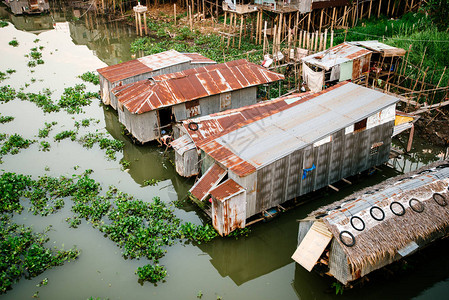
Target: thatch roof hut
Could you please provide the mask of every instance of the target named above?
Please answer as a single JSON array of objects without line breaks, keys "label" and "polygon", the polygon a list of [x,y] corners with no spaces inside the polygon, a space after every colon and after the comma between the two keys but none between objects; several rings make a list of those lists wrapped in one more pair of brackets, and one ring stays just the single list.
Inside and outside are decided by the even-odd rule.
[{"label": "thatch roof hut", "polygon": [[309,271],[317,264],[327,265],[328,273],[344,284],[360,278],[375,270],[383,267],[406,256],[411,254],[439,238],[447,237],[449,230],[449,166],[448,162],[441,162],[411,173],[390,179],[385,182],[352,195],[338,202],[321,208],[313,212],[305,219],[300,221],[298,238],[299,246],[292,258]]}]

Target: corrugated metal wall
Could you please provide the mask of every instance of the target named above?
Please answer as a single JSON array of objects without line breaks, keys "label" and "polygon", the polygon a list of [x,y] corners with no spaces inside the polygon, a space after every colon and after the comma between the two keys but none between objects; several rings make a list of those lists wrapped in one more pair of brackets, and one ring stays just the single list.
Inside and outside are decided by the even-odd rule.
[{"label": "corrugated metal wall", "polygon": [[179,175],[186,177],[195,176],[193,175],[198,175],[199,171],[198,164],[198,156],[196,148],[191,149],[186,151],[181,155],[176,151],[175,152],[176,170]]},{"label": "corrugated metal wall", "polygon": [[[319,189],[335,182],[345,177],[351,176],[370,168],[382,164],[388,160],[391,142],[391,135],[395,121],[391,121],[367,130],[345,134],[345,128],[333,134],[331,141],[316,147],[310,145],[305,148],[295,151],[289,155],[262,168],[257,171],[257,180],[256,213],[273,207],[286,201]],[[307,172],[303,180],[303,169],[311,168],[315,165],[315,169]],[[372,144],[381,142],[376,151],[371,151]]]},{"label": "corrugated metal wall", "polygon": [[[231,92],[231,107],[228,109],[233,109],[254,104],[257,102],[257,87],[251,87],[247,88],[238,90]],[[220,104],[220,94],[199,99],[199,114],[192,117],[197,117],[204,116],[222,111]],[[177,121],[186,120],[184,119],[192,118],[187,114],[186,103],[181,103],[173,106],[173,112]]]}]

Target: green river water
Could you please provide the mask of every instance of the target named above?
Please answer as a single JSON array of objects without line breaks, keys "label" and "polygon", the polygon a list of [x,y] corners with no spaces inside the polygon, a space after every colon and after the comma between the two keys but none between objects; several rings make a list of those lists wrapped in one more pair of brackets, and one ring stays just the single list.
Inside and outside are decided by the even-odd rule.
[{"label": "green river water", "polygon": [[[306,271],[290,258],[296,248],[298,227],[298,220],[320,206],[341,199],[354,191],[445,157],[447,150],[435,147],[415,137],[411,156],[391,162],[396,168],[384,167],[373,175],[362,178],[352,185],[339,183],[340,192],[319,192],[314,196],[314,200],[287,212],[269,222],[254,225],[248,237],[236,239],[218,238],[207,244],[196,245],[179,243],[167,248],[168,254],[160,260],[169,273],[165,281],[156,286],[148,282],[140,284],[134,272],[145,260],[124,260],[120,248],[85,221],[76,229],[69,227],[65,220],[71,214],[69,200],[61,212],[44,217],[25,212],[14,217],[15,222],[32,226],[35,231],[43,231],[50,223],[54,228],[48,233],[52,246],[70,248],[75,245],[82,251],[77,260],[49,270],[31,280],[23,279],[5,294],[0,295],[0,299],[29,299],[39,290],[39,299],[87,299],[91,297],[103,299],[196,299],[199,292],[203,294],[202,299],[385,299],[449,299],[449,241],[442,241],[411,258],[411,268],[388,277],[382,276],[376,277],[363,287],[354,289],[336,297],[331,280]],[[157,195],[165,202],[183,199],[193,182],[177,175],[171,162],[173,153],[163,154],[165,149],[154,145],[136,146],[128,137],[124,136],[115,111],[95,101],[81,114],[69,115],[64,111],[46,114],[33,103],[17,99],[0,105],[1,114],[16,117],[12,122],[0,125],[0,132],[9,134],[18,133],[27,138],[39,140],[16,155],[4,155],[0,170],[37,176],[45,174],[53,176],[79,174],[88,169],[93,169],[92,178],[101,183],[104,191],[111,184],[145,202]],[[38,92],[48,87],[53,91],[52,99],[58,99],[65,88],[82,82],[77,76],[101,67],[132,59],[130,44],[135,38],[135,29],[119,23],[101,21],[89,13],[75,22],[71,9],[54,11],[47,16],[12,16],[2,5],[0,16],[11,23],[0,30],[0,71],[15,69],[15,73],[1,83],[19,89],[23,86],[25,92]],[[87,149],[68,139],[56,143],[52,137],[60,131],[74,129],[74,122],[93,117],[100,122],[80,130],[80,134],[88,132],[103,132],[125,142],[124,152],[117,154],[117,160],[108,160],[104,152],[97,147]],[[174,211],[181,220],[199,224],[204,222],[195,205],[186,204]],[[28,59],[24,56],[35,46],[43,46],[42,57],[45,63],[32,69],[27,66]],[[58,122],[46,139],[37,138],[38,130],[44,127],[44,122]],[[51,144],[50,152],[39,151],[39,143],[44,140]],[[123,158],[131,163],[128,171],[123,171],[119,162]],[[149,179],[161,180],[156,186],[144,186],[143,182]],[[399,147],[408,139],[406,134],[393,142]],[[35,286],[44,278],[48,278],[48,285],[40,287]],[[7,45],[14,37],[19,43],[18,48]],[[90,91],[98,91],[100,87],[85,83]]]}]

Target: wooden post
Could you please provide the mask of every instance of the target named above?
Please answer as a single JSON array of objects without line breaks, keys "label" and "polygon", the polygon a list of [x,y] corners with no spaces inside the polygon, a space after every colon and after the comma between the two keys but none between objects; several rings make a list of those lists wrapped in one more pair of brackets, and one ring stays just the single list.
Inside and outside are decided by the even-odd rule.
[{"label": "wooden post", "polygon": [[302,36],[303,34],[301,30],[299,33],[299,43],[298,47],[301,48],[302,48]]},{"label": "wooden post", "polygon": [[192,31],[193,27],[192,16],[192,9],[190,5],[189,5],[188,9],[189,21],[190,30]]},{"label": "wooden post", "polygon": [[[234,17],[233,32],[235,33],[237,26],[237,15],[236,13],[232,14],[234,15]],[[235,34],[233,34],[232,42],[233,46],[234,48],[235,46]]]},{"label": "wooden post", "polygon": [[290,57],[291,47],[291,42],[292,32],[291,28],[288,28],[288,57]]},{"label": "wooden post", "polygon": [[139,35],[139,25],[138,18],[138,14],[139,13],[135,12],[136,29],[136,34]]},{"label": "wooden post", "polygon": [[346,18],[347,10],[347,6],[345,6],[344,9],[344,11],[342,19],[342,26],[345,27],[346,27]]},{"label": "wooden post", "polygon": [[205,2],[206,1],[202,0],[202,7],[203,15],[202,19],[205,19],[206,17]]},{"label": "wooden post", "polygon": [[336,14],[336,6],[335,8],[334,6],[333,11],[331,22],[331,30],[333,30],[335,20]]},{"label": "wooden post", "polygon": [[311,31],[310,30],[311,16],[311,12],[309,12],[308,15],[308,19],[307,32]]},{"label": "wooden post", "polygon": [[321,33],[322,25],[323,14],[324,10],[322,8],[321,11],[320,20],[319,31],[317,32]]},{"label": "wooden post", "polygon": [[324,36],[324,43],[323,50],[326,50],[327,48],[327,39],[328,29],[325,29]]},{"label": "wooden post", "polygon": [[258,8],[257,15],[256,30],[256,41],[255,39],[256,44],[259,44],[260,40],[259,42],[259,33],[260,27],[259,29],[260,23],[260,11]]},{"label": "wooden post", "polygon": [[245,15],[241,14],[240,30],[239,37],[239,49],[241,48],[241,44],[242,34],[243,26],[244,16]]},{"label": "wooden post", "polygon": [[330,43],[330,47],[333,47],[333,44],[334,32],[335,31],[331,30],[331,36]]},{"label": "wooden post", "polygon": [[273,34],[272,52],[273,58],[274,59],[275,50],[276,48],[276,37],[277,27],[275,23],[273,30],[272,34]]},{"label": "wooden post", "polygon": [[142,26],[141,24],[142,22],[140,13],[138,13],[138,17],[139,31],[139,36],[142,36]]},{"label": "wooden post", "polygon": [[373,0],[370,0],[369,8],[368,15],[368,19],[370,19],[371,15],[372,4]]},{"label": "wooden post", "polygon": [[360,11],[359,15],[359,19],[361,20],[363,16],[364,4],[364,2],[362,2]]},{"label": "wooden post", "polygon": [[264,26],[264,33],[263,48],[263,55],[265,55],[265,49],[267,41],[267,21],[265,21]]},{"label": "wooden post", "polygon": [[176,27],[176,3],[174,3],[174,24]]},{"label": "wooden post", "polygon": [[319,32],[317,30],[315,33],[315,39],[314,50],[315,52],[319,49],[318,48]]},{"label": "wooden post", "polygon": [[386,16],[388,17],[390,9],[390,0],[388,0],[387,9]]},{"label": "wooden post", "polygon": [[225,11],[224,22],[224,28],[226,28],[227,24],[226,25],[227,19],[227,11]]},{"label": "wooden post", "polygon": [[[262,39],[262,33],[263,17],[263,10],[260,10],[260,22],[259,29],[260,27],[259,34],[259,45]],[[266,28],[265,29],[266,31]]]},{"label": "wooden post", "polygon": [[277,37],[278,44],[280,47],[280,43],[282,34],[283,15],[282,11],[279,18],[278,34]]},{"label": "wooden post", "polygon": [[148,28],[147,23],[146,12],[143,13],[144,17],[144,21],[145,35],[148,35],[148,31],[147,26]]},{"label": "wooden post", "polygon": [[378,19],[380,17],[380,13],[381,9],[382,0],[379,0],[378,13],[378,17],[377,15]]}]

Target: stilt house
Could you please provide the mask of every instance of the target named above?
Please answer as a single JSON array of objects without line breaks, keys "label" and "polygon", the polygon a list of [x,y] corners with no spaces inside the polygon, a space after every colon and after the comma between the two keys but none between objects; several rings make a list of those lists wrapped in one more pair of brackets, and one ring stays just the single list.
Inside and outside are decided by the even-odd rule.
[{"label": "stilt house", "polygon": [[12,13],[16,15],[27,14],[37,14],[47,12],[50,10],[49,1],[47,0],[4,0],[3,3],[5,3],[11,9]]},{"label": "stilt house", "polygon": [[175,164],[177,173],[182,176],[187,177],[198,175],[200,172],[200,159],[197,146],[203,140],[221,132],[233,125],[252,120],[260,119],[273,113],[288,105],[288,100],[293,98],[297,100],[308,96],[310,92],[301,94],[295,94],[285,97],[275,99],[268,101],[264,101],[251,105],[235,109],[232,109],[202,117],[185,120],[175,126],[175,139],[171,144],[175,152]]},{"label": "stilt house", "polygon": [[419,250],[435,240],[449,236],[449,163],[441,162],[431,167],[390,179],[385,182],[347,197],[341,201],[321,208],[313,212],[305,219],[300,221],[298,240],[299,245],[292,258],[310,272],[317,264],[317,268],[329,274],[344,284],[351,282]]},{"label": "stilt house", "polygon": [[235,61],[187,70],[180,72],[156,76],[149,79],[113,88],[113,99],[117,97],[119,120],[136,139],[143,143],[157,139],[171,128],[172,122],[178,122],[189,118],[203,116],[225,110],[257,103],[257,86],[281,80],[284,76],[242,59]]},{"label": "stilt house", "polygon": [[112,89],[117,86],[120,86],[146,79],[159,75],[177,72],[189,69],[215,64],[216,62],[205,57],[197,53],[180,53],[174,50],[170,50],[151,55],[110,66],[98,69],[100,84],[100,90],[103,103],[107,105],[111,105],[114,109],[118,109],[116,99],[112,97]]},{"label": "stilt house", "polygon": [[273,0],[255,0],[255,4],[258,5],[267,10],[278,12],[287,12],[298,11],[301,13],[306,13],[310,12],[314,9],[318,9],[322,8],[343,6],[348,5],[350,1],[346,0],[287,0],[283,1]]},{"label": "stilt house", "polygon": [[395,118],[395,106],[399,99],[395,97],[348,82],[344,82],[301,99],[290,98],[286,100],[287,105],[259,119],[254,119],[231,126],[221,132],[203,140],[197,145],[201,150],[202,170],[206,170],[189,192],[200,201],[206,201],[211,194],[211,216],[213,225],[221,235],[226,235],[237,228],[245,227],[246,219],[275,207],[288,200],[308,193],[387,161],[389,157],[391,139]]},{"label": "stilt house", "polygon": [[320,91],[324,85],[330,85],[347,80],[356,80],[363,76],[368,74],[370,67],[370,63],[372,51],[345,42],[330,48],[324,51],[313,54],[302,58],[302,77],[311,91]]}]

